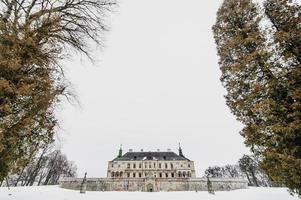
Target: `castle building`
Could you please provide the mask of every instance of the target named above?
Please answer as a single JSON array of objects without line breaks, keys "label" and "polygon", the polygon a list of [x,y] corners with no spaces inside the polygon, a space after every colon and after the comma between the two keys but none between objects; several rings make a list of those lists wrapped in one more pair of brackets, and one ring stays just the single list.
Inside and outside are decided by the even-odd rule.
[{"label": "castle building", "polygon": [[134,152],[131,150],[123,155],[122,153],[122,149],[120,148],[118,156],[113,160],[108,162],[107,178],[145,178],[149,177],[158,178],[196,178],[194,162],[190,160],[183,155],[181,147],[179,147],[179,153],[177,154],[169,150],[163,152],[159,150],[156,152],[143,152],[143,149],[139,152]]},{"label": "castle building", "polygon": [[219,190],[230,190],[247,188],[248,182],[243,179],[209,178],[197,178],[196,175],[194,162],[183,155],[182,149],[179,145],[178,154],[175,153],[170,150],[164,151],[159,150],[155,151],[144,152],[143,150],[137,152],[130,150],[124,154],[122,152],[122,148],[120,148],[117,157],[110,161],[108,161],[107,176],[106,178],[83,178],[65,177],[59,180],[60,187],[70,189],[80,190],[84,185],[87,190],[94,191],[142,191],[146,192],[169,191],[205,191],[211,188],[216,191]]}]

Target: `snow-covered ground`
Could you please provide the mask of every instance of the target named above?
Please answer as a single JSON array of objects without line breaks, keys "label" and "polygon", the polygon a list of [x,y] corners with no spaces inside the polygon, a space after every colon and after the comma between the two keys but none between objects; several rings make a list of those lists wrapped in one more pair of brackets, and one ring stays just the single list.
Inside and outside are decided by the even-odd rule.
[{"label": "snow-covered ground", "polygon": [[153,199],[164,200],[229,200],[300,200],[297,196],[293,197],[288,193],[286,188],[253,188],[231,191],[216,192],[215,195],[211,195],[206,192],[158,192],[154,193],[138,192],[89,192],[89,191],[85,194],[81,194],[77,191],[62,189],[57,186],[35,186],[31,187],[13,187],[9,190],[6,188],[0,188],[0,200],[116,200],[149,200]]}]

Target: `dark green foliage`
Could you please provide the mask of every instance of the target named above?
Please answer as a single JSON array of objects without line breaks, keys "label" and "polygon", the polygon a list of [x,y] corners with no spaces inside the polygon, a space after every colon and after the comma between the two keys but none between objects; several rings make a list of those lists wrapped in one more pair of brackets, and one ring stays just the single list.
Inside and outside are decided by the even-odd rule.
[{"label": "dark green foliage", "polygon": [[217,14],[217,20],[213,28],[218,54],[220,58],[219,63],[222,73],[221,80],[227,90],[226,102],[239,121],[245,125],[240,134],[245,137],[245,142],[255,154],[261,157],[261,166],[273,181],[284,183],[293,191],[300,194],[301,188],[301,5],[287,0],[265,0],[262,9],[250,0],[225,0]]}]

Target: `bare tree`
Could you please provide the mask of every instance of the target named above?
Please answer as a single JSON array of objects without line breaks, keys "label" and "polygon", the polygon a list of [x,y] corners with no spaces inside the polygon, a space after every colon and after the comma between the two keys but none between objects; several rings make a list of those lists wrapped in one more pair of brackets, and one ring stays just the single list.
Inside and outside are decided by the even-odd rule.
[{"label": "bare tree", "polygon": [[[9,185],[19,186],[18,185],[24,186],[41,185],[53,185],[58,184],[60,177],[73,177],[78,176],[76,172],[77,168],[74,162],[68,160],[66,156],[59,150],[54,150],[52,146],[47,148],[45,148],[33,159],[27,165],[20,174],[11,174],[8,178]],[[7,183],[4,182],[6,187]]]}]

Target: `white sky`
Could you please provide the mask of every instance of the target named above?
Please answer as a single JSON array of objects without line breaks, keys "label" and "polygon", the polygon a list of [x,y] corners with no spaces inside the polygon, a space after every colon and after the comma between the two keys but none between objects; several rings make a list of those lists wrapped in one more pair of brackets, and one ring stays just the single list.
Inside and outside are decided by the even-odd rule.
[{"label": "white sky", "polygon": [[97,177],[106,176],[107,162],[116,157],[120,143],[124,145],[124,152],[131,148],[138,151],[142,148],[146,151],[170,148],[176,152],[180,141],[185,154],[189,159],[194,160],[198,176],[202,175],[204,170],[210,165],[221,165],[235,163],[243,154],[248,152],[243,143],[243,138],[238,134],[243,125],[237,122],[226,105],[224,97],[225,91],[219,80],[220,74],[211,27],[215,21],[215,14],[222,0],[207,1],[193,0],[120,0],[118,11],[112,14],[111,25],[111,30],[106,36],[106,47],[102,53],[95,52],[99,60],[95,65],[86,60],[75,59],[67,64],[67,75],[73,84],[80,101],[82,107],[76,107],[66,104],[58,114],[62,128],[60,132],[62,138],[63,152],[78,165],[78,175],[82,177],[86,170],[89,177]]}]

